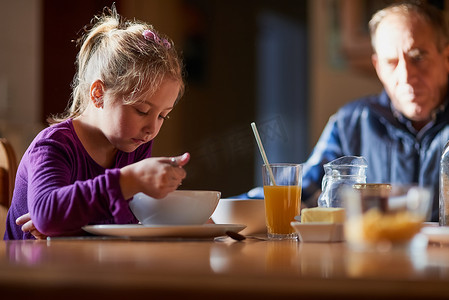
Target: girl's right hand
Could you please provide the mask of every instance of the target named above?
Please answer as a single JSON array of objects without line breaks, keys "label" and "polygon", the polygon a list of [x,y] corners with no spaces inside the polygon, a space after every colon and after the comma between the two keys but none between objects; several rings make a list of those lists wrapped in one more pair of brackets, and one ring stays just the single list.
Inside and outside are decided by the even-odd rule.
[{"label": "girl's right hand", "polygon": [[184,153],[183,155],[175,157],[171,157],[148,158],[133,164],[126,166],[121,169],[120,184],[124,198],[129,199],[139,192],[142,192],[154,198],[162,198],[172,191],[176,190],[186,176],[186,172],[183,167],[187,164],[190,159],[190,153]]}]

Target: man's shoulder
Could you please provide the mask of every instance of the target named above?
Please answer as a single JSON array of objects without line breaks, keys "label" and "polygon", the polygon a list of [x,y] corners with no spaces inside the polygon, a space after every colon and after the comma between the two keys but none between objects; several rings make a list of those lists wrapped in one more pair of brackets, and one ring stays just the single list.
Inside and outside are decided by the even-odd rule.
[{"label": "man's shoulder", "polygon": [[391,109],[389,100],[384,92],[376,95],[370,95],[359,98],[346,104],[339,109],[338,114],[342,116],[352,116],[352,117],[356,114],[361,114],[363,111],[367,114],[383,115],[391,113]]},{"label": "man's shoulder", "polygon": [[387,104],[384,98],[384,94],[374,94],[372,95],[368,95],[357,99],[347,103],[340,108],[343,110],[358,109],[367,107],[380,106],[384,106]]}]

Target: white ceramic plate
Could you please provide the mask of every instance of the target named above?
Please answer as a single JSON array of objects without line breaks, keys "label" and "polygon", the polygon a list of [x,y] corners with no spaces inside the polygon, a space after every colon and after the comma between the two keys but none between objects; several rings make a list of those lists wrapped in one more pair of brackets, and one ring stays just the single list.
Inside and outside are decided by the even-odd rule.
[{"label": "white ceramic plate", "polygon": [[429,242],[447,244],[449,244],[449,227],[447,226],[431,226],[429,227],[424,227],[421,229],[421,233],[425,235],[428,239]]},{"label": "white ceramic plate", "polygon": [[151,225],[129,224],[120,225],[116,224],[108,224],[106,225],[94,225],[84,226],[83,230],[96,235],[136,238],[211,238],[225,235],[226,231],[240,232],[242,230],[247,226],[239,224],[215,224],[193,225]]},{"label": "white ceramic plate", "polygon": [[309,223],[291,222],[291,226],[295,229],[301,242],[340,242],[344,240],[343,224],[325,223]]}]

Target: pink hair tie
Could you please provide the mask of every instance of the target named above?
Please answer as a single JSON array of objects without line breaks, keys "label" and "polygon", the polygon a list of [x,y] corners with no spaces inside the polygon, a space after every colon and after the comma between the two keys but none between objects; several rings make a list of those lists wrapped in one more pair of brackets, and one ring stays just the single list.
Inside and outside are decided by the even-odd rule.
[{"label": "pink hair tie", "polygon": [[143,33],[144,38],[149,41],[154,41],[156,34],[149,30],[144,30]]},{"label": "pink hair tie", "polygon": [[171,43],[166,39],[163,39],[162,42],[164,46],[168,49],[172,48],[171,47]]},{"label": "pink hair tie", "polygon": [[158,44],[165,47],[166,49],[170,49],[171,48],[171,44],[168,40],[164,39],[161,40],[159,36],[152,31],[150,30],[144,30],[142,34],[144,38],[148,41],[157,43]]}]

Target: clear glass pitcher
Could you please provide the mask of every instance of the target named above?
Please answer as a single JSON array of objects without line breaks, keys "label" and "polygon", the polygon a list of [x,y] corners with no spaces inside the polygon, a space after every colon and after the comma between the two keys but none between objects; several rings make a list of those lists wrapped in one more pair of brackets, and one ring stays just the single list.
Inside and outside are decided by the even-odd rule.
[{"label": "clear glass pitcher", "polygon": [[445,146],[442,155],[440,163],[440,173],[439,194],[439,226],[449,226],[449,141]]},{"label": "clear glass pitcher", "polygon": [[322,192],[318,200],[318,207],[343,207],[340,195],[340,189],[345,186],[351,186],[357,183],[366,183],[366,176],[367,162],[365,158],[357,156],[343,156],[324,165],[325,174],[322,180]]}]

